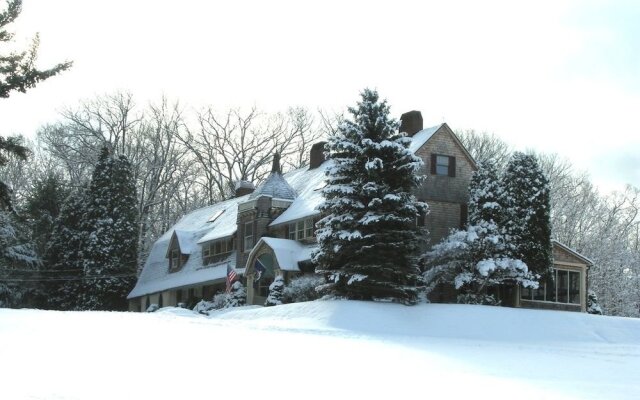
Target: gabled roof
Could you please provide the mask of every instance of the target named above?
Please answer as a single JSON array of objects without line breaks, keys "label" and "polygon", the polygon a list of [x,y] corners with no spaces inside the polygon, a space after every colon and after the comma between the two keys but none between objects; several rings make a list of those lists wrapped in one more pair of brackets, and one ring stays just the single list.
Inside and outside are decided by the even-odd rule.
[{"label": "gabled roof", "polygon": [[409,148],[414,154],[439,131],[443,131],[450,135],[462,151],[465,156],[472,165],[473,167],[477,169],[477,164],[476,162],[468,151],[457,136],[446,123],[442,123],[442,124],[421,130],[411,137],[412,141]]},{"label": "gabled roof", "polygon": [[567,252],[583,261],[589,266],[591,266],[595,264],[592,260],[573,249],[565,245],[557,240],[553,239],[552,244],[556,245]]},{"label": "gabled roof", "polygon": [[263,244],[271,248],[281,270],[288,271],[299,271],[298,262],[310,260],[312,252],[317,248],[317,244],[304,244],[294,240],[278,238],[262,237],[249,255],[248,259],[251,260],[255,253]]},{"label": "gabled roof", "polygon": [[414,134],[411,138],[412,140],[409,149],[414,154],[441,128],[444,124],[439,125],[435,126],[421,130]]}]

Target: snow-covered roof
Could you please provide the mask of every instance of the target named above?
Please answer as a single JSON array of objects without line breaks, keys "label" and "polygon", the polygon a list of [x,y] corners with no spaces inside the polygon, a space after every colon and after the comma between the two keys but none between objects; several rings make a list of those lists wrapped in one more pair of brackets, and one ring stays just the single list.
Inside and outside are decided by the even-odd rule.
[{"label": "snow-covered roof", "polygon": [[[202,268],[202,243],[235,235],[237,228],[238,204],[264,195],[292,201],[290,206],[269,225],[273,226],[319,215],[318,207],[323,201],[322,189],[325,185],[325,172],[332,161],[326,161],[313,170],[306,167],[283,174],[273,171],[261,186],[250,194],[196,210],[186,215],[154,244],[136,285],[128,297],[132,298],[159,291],[221,279],[225,279],[227,259],[216,265]],[[274,250],[278,247],[279,265],[298,270],[297,262],[310,258],[311,247],[286,239],[263,238]],[[190,255],[184,266],[178,271],[169,273],[168,259],[166,257],[171,238],[175,231],[182,253]],[[413,137],[409,149],[414,153],[424,145],[444,124],[418,131]],[[229,261],[236,267],[235,252]]]},{"label": "snow-covered roof", "polygon": [[191,237],[191,232],[175,229],[174,231],[181,253],[188,255],[192,253],[194,245],[193,240]]},{"label": "snow-covered roof", "polygon": [[281,270],[288,271],[299,271],[298,263],[302,261],[310,260],[312,251],[317,248],[317,244],[309,245],[293,240],[267,237],[262,237],[256,247],[256,250],[261,242],[262,242],[269,246],[273,251]]},{"label": "snow-covered roof", "polygon": [[441,124],[436,126],[435,126],[421,130],[411,137],[411,143],[409,149],[413,154],[420,149],[433,135],[437,131],[445,124]]},{"label": "snow-covered roof", "polygon": [[273,226],[278,225],[320,214],[317,208],[323,201],[322,189],[325,184],[325,172],[331,161],[326,161],[315,169],[302,168],[285,174],[286,179],[298,195],[291,205],[278,217],[269,225]]},{"label": "snow-covered roof", "polygon": [[254,192],[249,195],[249,199],[255,199],[261,196],[269,196],[275,198],[289,200],[295,199],[297,195],[296,191],[292,188],[280,172],[272,172],[269,176]]},{"label": "snow-covered roof", "polygon": [[[127,298],[137,297],[164,290],[223,279],[226,277],[226,263],[230,262],[233,267],[236,263],[236,255],[233,251],[228,258],[215,264],[206,266],[202,266],[202,247],[198,245],[204,236],[221,237],[229,236],[235,233],[238,204],[247,200],[248,195],[221,202],[207,207],[198,209],[184,216],[168,231],[155,242],[146,261],[143,269],[134,288]],[[189,254],[189,257],[181,269],[175,272],[169,272],[169,263],[166,256],[169,245],[175,232],[183,254]],[[213,222],[207,222],[210,217],[221,210],[225,211]]]},{"label": "snow-covered roof", "polygon": [[[238,201],[232,206],[226,208],[222,214],[213,222],[209,223],[212,229],[198,240],[197,243],[201,244],[206,242],[231,236],[235,234],[237,230],[237,222],[238,206],[237,208]],[[246,196],[242,197],[246,199]]]}]

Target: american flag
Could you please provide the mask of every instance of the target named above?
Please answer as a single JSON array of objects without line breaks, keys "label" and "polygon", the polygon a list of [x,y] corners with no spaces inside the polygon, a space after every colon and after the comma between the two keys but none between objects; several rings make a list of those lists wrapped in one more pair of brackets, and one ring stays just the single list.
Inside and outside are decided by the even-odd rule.
[{"label": "american flag", "polygon": [[232,283],[237,279],[237,274],[233,268],[232,268],[230,263],[227,263],[226,287],[227,294],[228,293],[230,292]]}]

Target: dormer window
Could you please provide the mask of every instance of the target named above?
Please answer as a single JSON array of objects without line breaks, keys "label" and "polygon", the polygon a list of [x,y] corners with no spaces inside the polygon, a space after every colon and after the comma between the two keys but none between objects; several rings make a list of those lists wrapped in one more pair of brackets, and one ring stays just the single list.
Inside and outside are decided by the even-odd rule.
[{"label": "dormer window", "polygon": [[314,236],[314,222],[312,218],[307,218],[309,219],[302,220],[292,223],[288,225],[288,238],[292,240],[301,240],[306,238],[310,238]]},{"label": "dormer window", "polygon": [[[186,252],[184,248],[181,248],[181,242],[178,237],[183,233],[176,231],[174,231],[168,247],[167,252],[165,257],[168,259],[169,267],[169,272],[175,272],[181,269],[185,265],[188,260],[189,255],[187,250]],[[182,243],[187,243],[184,237]]]},{"label": "dormer window", "polygon": [[176,270],[180,269],[180,253],[179,249],[172,249],[170,252],[169,266],[170,270]]},{"label": "dormer window", "polygon": [[444,155],[438,154],[432,154],[431,161],[431,174],[433,175],[455,177],[456,172],[456,168],[455,157],[451,156]]}]

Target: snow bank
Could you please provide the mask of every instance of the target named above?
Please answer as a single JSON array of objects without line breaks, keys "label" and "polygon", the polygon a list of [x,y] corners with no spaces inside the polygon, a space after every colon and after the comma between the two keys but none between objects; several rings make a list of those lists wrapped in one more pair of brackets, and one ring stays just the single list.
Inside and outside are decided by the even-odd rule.
[{"label": "snow bank", "polygon": [[1,399],[156,399],[197,398],[215,393],[217,397],[278,399],[389,398],[558,399],[640,399],[640,320],[561,312],[464,305],[421,305],[412,307],[390,304],[337,301],[317,301],[265,308],[245,307],[214,312],[209,318],[181,309],[164,308],[155,313],[62,312],[0,309],[0,376],[4,377],[0,390]]}]

